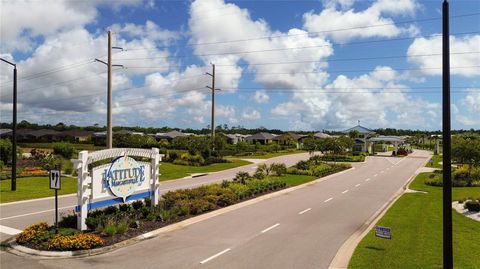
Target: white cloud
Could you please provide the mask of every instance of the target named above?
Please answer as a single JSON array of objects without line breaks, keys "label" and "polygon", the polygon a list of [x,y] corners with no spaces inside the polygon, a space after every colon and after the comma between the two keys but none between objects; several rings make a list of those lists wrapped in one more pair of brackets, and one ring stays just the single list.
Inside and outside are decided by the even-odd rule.
[{"label": "white cloud", "polygon": [[480,115],[480,88],[472,89],[474,88],[470,89],[467,89],[471,92],[462,100],[466,106],[469,111],[478,115]]},{"label": "white cloud", "polygon": [[[420,125],[427,127],[435,127],[438,122],[434,121],[437,116],[439,108],[438,104],[428,102],[421,99],[414,99],[408,95],[409,88],[399,83],[399,74],[390,67],[379,66],[369,73],[352,78],[342,75],[337,76],[334,81],[320,89],[309,91],[303,91],[294,92],[292,100],[280,104],[271,110],[272,115],[288,119],[292,127],[300,126],[305,129],[321,129],[326,128],[339,129],[354,125],[359,119],[366,125],[377,126],[388,125],[408,128]],[[388,115],[393,113],[394,117]]]},{"label": "white cloud", "polygon": [[304,14],[304,28],[311,32],[321,32],[320,35],[329,37],[338,42],[344,42],[356,38],[381,37],[393,37],[405,33],[411,35],[418,34],[418,29],[413,25],[409,25],[405,27],[398,27],[391,18],[388,18],[383,15],[413,15],[420,5],[414,0],[403,0],[399,1],[381,0],[377,0],[367,9],[358,12],[353,9],[343,10],[337,10],[335,5],[329,5],[318,14],[316,14],[312,11]]},{"label": "white cloud", "polygon": [[[451,75],[460,75],[469,77],[480,75],[480,68],[477,63],[480,63],[480,53],[478,53],[480,46],[480,35],[469,35],[458,38],[454,36],[450,36],[450,52],[453,53],[450,57]],[[424,69],[421,73],[428,75],[442,75],[442,35],[434,35],[429,37],[420,37],[415,39],[409,47],[407,53],[408,61],[413,63]],[[415,57],[414,55],[428,55],[430,54],[439,54],[434,56]],[[468,68],[454,68],[456,67],[470,67]],[[476,53],[463,53],[465,52],[478,52]],[[477,66],[473,68],[470,66]]]},{"label": "white cloud", "polygon": [[261,117],[261,115],[259,111],[252,108],[245,108],[242,113],[241,115],[242,119],[247,120],[259,120]]},{"label": "white cloud", "polygon": [[269,99],[270,99],[268,94],[267,94],[265,90],[259,90],[257,91],[256,91],[253,97],[253,99],[256,103],[260,104],[264,103],[268,103]]}]

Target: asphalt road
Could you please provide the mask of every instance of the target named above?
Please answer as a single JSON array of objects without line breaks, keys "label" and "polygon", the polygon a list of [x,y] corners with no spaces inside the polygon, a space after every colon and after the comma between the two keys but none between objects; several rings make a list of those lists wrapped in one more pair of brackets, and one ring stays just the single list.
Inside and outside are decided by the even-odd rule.
[{"label": "asphalt road", "polygon": [[[46,221],[53,224],[54,222],[54,197],[45,198],[4,204],[0,204],[0,240],[3,240],[32,224],[42,221]],[[237,172],[241,171],[254,172],[258,164],[247,165],[227,170],[216,172],[205,176],[193,178],[165,181],[160,183],[160,190],[162,194],[172,190],[196,187],[205,184],[209,184],[233,178]],[[263,160],[261,162],[269,163],[279,162],[284,163],[288,166],[293,165],[299,161],[310,158],[308,153],[302,153],[298,154],[286,155]],[[71,195],[59,198],[59,209],[60,215],[64,214],[68,214],[72,212],[77,203],[76,193]]]},{"label": "asphalt road", "polygon": [[418,151],[406,158],[372,157],[365,163],[355,164],[354,168],[307,187],[217,216],[209,219],[140,243],[105,254],[86,258],[55,260],[43,260],[22,258],[3,252],[0,257],[3,268],[177,268],[327,268],[329,264],[342,244],[357,230],[413,176],[415,172],[428,158],[428,152]]}]

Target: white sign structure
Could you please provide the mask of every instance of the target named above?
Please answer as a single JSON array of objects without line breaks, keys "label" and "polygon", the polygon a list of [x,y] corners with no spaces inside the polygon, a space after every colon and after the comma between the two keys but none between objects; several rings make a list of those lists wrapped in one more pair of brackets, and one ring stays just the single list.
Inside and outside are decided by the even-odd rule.
[{"label": "white sign structure", "polygon": [[[159,195],[159,186],[158,182],[159,170],[159,164],[162,156],[157,148],[147,149],[125,148],[117,148],[98,151],[90,153],[87,151],[80,151],[78,160],[73,160],[76,169],[78,169],[78,189],[77,193],[78,203],[76,210],[78,213],[78,229],[83,230],[87,229],[85,222],[88,211],[92,209],[126,202],[147,197],[151,198],[152,203],[152,207],[158,205]],[[107,159],[114,159],[110,163],[91,167],[97,162]],[[132,157],[140,157],[150,159],[150,162],[137,161]]]},{"label": "white sign structure", "polygon": [[60,171],[58,170],[51,170],[49,174],[50,184],[50,189],[55,189],[59,190],[61,187]]}]

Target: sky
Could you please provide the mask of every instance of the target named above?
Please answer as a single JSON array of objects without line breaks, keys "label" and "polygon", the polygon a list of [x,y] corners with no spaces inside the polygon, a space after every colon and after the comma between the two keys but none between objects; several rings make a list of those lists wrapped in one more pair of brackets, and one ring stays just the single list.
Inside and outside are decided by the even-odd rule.
[{"label": "sky", "polygon": [[[18,120],[45,124],[106,125],[107,67],[93,59],[107,60],[107,31],[112,30],[112,46],[123,48],[113,50],[113,64],[124,66],[113,68],[113,124],[124,126],[202,128],[210,125],[211,111],[211,83],[212,63],[216,73],[215,97],[216,125],[241,126],[248,128],[264,127],[286,130],[343,130],[359,123],[370,128],[393,128],[435,130],[441,129],[442,116],[441,1],[392,0],[241,1],[209,0],[179,1],[123,0],[64,1],[60,0],[0,0],[0,57],[17,64],[18,74]],[[480,0],[457,0],[450,3],[450,24],[452,129],[480,129]],[[2,62],[0,66],[0,122],[12,122],[12,66]]]}]

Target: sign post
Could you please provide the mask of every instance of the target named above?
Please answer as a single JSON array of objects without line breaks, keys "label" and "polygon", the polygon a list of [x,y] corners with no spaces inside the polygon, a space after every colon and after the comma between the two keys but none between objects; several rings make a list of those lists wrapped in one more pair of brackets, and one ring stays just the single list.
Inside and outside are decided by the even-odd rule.
[{"label": "sign post", "polygon": [[55,169],[50,171],[49,175],[50,189],[54,189],[55,191],[55,225],[56,233],[58,230],[58,190],[61,189],[61,174],[60,170],[57,165],[56,167],[55,165]]}]

